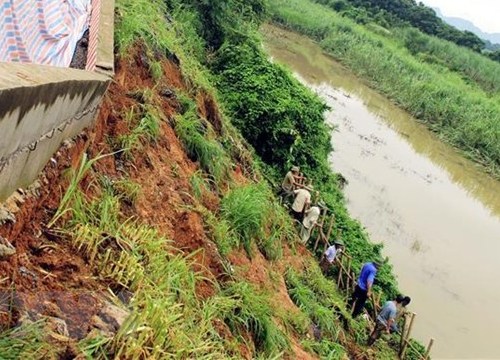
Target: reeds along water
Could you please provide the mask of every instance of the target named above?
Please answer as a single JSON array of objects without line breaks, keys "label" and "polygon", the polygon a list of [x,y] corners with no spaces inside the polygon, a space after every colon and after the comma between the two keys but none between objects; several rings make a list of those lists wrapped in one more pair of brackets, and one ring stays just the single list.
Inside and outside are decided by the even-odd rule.
[{"label": "reeds along water", "polygon": [[[376,34],[325,7],[308,0],[274,0],[270,2],[273,18],[276,22],[310,36],[320,42],[321,46],[357,74],[369,81],[378,90],[385,94],[441,135],[443,139],[460,148],[476,161],[482,164],[492,173],[498,175],[500,160],[500,143],[497,138],[500,131],[500,96],[498,92],[498,81],[492,80],[500,76],[500,65],[481,56],[448,44],[440,40],[423,38],[428,42],[422,50],[435,58],[441,58],[444,65],[430,61],[424,62],[420,57],[414,57],[404,44],[411,40],[408,33],[397,30],[386,36]],[[457,66],[451,59],[457,55],[468,65]]]}]

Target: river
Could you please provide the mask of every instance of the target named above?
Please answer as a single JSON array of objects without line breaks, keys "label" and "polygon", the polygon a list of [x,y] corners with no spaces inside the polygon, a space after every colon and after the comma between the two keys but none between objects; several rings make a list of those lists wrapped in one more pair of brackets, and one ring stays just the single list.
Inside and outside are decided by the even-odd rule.
[{"label": "river", "polygon": [[432,353],[434,358],[463,359],[500,359],[499,331],[500,327],[500,236],[500,182],[489,176],[404,111],[373,90],[339,63],[323,53],[322,49],[308,38],[271,26],[265,26],[262,30],[265,48],[274,60],[289,67],[300,80],[323,98],[332,109],[326,115],[327,123],[336,127],[332,134],[333,153],[329,159],[333,170],[342,174],[348,181],[345,191],[349,211],[368,231],[372,241],[384,243],[384,254],[391,259],[401,290],[413,298],[409,308],[418,314],[412,335],[426,344],[431,336],[436,340]]}]

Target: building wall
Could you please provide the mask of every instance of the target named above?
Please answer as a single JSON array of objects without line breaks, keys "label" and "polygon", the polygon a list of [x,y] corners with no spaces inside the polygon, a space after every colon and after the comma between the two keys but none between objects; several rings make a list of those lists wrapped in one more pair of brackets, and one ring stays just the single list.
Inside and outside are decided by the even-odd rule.
[{"label": "building wall", "polygon": [[64,140],[74,137],[91,124],[97,113],[99,105],[113,76],[113,1],[107,1],[102,4],[99,31],[100,35],[97,58],[107,67],[99,68],[94,72],[28,64],[0,63],[0,203],[18,188],[28,186],[34,181]]}]

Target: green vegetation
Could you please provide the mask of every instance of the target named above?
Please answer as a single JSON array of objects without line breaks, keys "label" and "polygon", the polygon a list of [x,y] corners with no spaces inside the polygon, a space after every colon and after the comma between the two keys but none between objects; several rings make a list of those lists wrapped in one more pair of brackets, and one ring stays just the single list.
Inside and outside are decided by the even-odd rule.
[{"label": "green vegetation", "polygon": [[229,161],[224,150],[218,141],[215,140],[215,133],[211,129],[210,125],[202,123],[197,114],[193,104],[185,113],[177,117],[175,127],[176,133],[185,145],[187,154],[194,160],[199,161],[201,168],[213,176],[214,180],[218,183],[227,178]]},{"label": "green vegetation", "polygon": [[[222,200],[221,205],[221,216],[224,224],[228,224],[230,228],[230,239],[234,233],[243,245],[248,255],[252,257],[252,244],[255,242],[263,254],[270,260],[275,260],[280,258],[282,254],[282,247],[283,241],[291,242],[295,235],[292,223],[289,217],[284,211],[282,207],[273,199],[266,185],[262,183],[237,187],[226,194]],[[226,228],[224,225],[221,230],[227,234]]]},{"label": "green vegetation", "polygon": [[43,321],[31,322],[27,322],[15,328],[0,333],[0,357],[7,360],[28,359],[33,359],[52,358],[56,352],[54,348],[45,341],[44,335],[44,330],[45,322]]},{"label": "green vegetation", "polygon": [[[313,180],[322,197],[336,216],[336,220],[334,234],[341,233],[349,251],[354,257],[353,265],[355,270],[359,270],[364,262],[380,256],[381,246],[370,243],[367,235],[358,222],[352,220],[347,212],[342,194],[335,175],[331,172],[327,160],[331,148],[329,130],[324,123],[323,113],[326,108],[313,93],[302,85],[287,71],[282,66],[269,62],[256,40],[249,38],[240,44],[226,43],[221,47],[212,63],[212,69],[218,76],[217,84],[223,101],[234,123],[250,143],[267,166],[265,168],[272,179],[277,183],[291,164],[299,165],[307,176]],[[378,286],[390,297],[397,293],[397,286],[389,264],[385,264],[378,278]]]},{"label": "green vegetation", "polygon": [[219,251],[221,255],[226,256],[234,249],[238,248],[240,244],[240,241],[237,235],[235,234],[228,221],[224,219],[218,219],[215,215],[208,211],[204,211],[204,215],[205,222],[208,226],[209,230],[208,231],[212,240],[216,243]]},{"label": "green vegetation", "polygon": [[227,318],[227,322],[232,331],[236,333],[242,333],[249,330],[252,335],[254,344],[258,350],[268,357],[272,357],[282,354],[285,350],[289,349],[289,341],[285,334],[278,328],[273,317],[275,310],[271,308],[267,296],[259,291],[253,286],[246,282],[236,282],[229,285],[224,291],[225,295],[237,300],[238,304],[235,311],[231,316]]},{"label": "green vegetation", "polygon": [[[202,214],[207,235],[217,246],[219,253],[214,256],[224,270],[209,279],[198,272],[197,252],[184,254],[156,228],[130,215],[130,209],[141,193],[141,187],[126,177],[112,179],[94,172],[94,165],[101,157],[89,160],[85,154],[78,168],[71,172],[69,186],[49,227],[56,228],[58,234],[80,254],[92,269],[95,279],[109,287],[110,296],[124,289],[132,295],[126,309],[129,315],[115,336],[101,335],[80,341],[79,347],[87,358],[161,359],[166,358],[224,359],[241,357],[242,346],[257,358],[278,358],[291,353],[291,335],[297,336],[305,348],[324,358],[341,360],[345,355],[343,321],[350,322],[355,330],[354,340],[365,341],[365,324],[350,321],[343,300],[316,265],[310,265],[302,275],[297,269],[286,273],[286,284],[291,297],[301,310],[291,315],[270,300],[272,295],[236,276],[226,256],[242,245],[250,256],[256,248],[269,260],[282,259],[285,242],[293,246],[297,235],[293,223],[283,207],[276,200],[268,184],[261,180],[260,166],[272,183],[292,164],[300,165],[313,182],[336,217],[334,233],[341,235],[354,259],[354,269],[359,270],[363,262],[381,256],[381,246],[372,244],[360,224],[349,217],[335,175],[328,169],[327,156],[331,150],[329,131],[323,120],[324,104],[282,67],[269,62],[254,32],[266,14],[265,2],[260,0],[242,1],[118,0],[117,7],[116,43],[120,56],[125,57],[135,48],[139,50],[147,72],[155,84],[154,89],[142,89],[127,95],[136,100],[138,105],[121,115],[128,126],[128,133],[108,140],[114,151],[125,154],[124,161],[131,161],[138,152],[160,144],[162,114],[157,99],[163,76],[162,61],[167,58],[182,67],[184,88],[175,90],[179,113],[170,122],[190,158],[199,163],[199,170],[184,179],[190,185],[193,195],[183,207]],[[254,164],[251,151],[226,118],[222,116],[222,129],[215,130],[209,120],[202,117],[197,100],[204,94],[215,96],[217,90],[223,106],[245,138],[254,148],[262,163]],[[397,293],[397,285],[389,264],[384,264],[375,285],[389,297]],[[233,163],[241,165],[254,181],[242,184],[232,182]],[[36,332],[20,348],[28,357],[39,358]],[[203,208],[203,196],[211,191],[220,197],[220,209]],[[321,340],[306,339],[312,322],[319,326],[323,335]],[[209,283],[213,294],[197,297],[197,285]],[[15,330],[5,336],[7,346],[16,352]],[[184,175],[176,163],[171,166],[174,179]],[[281,279],[275,270],[268,275],[271,281]]]},{"label": "green vegetation", "polygon": [[[156,230],[133,219],[124,220],[121,215],[123,182],[110,183],[102,180],[100,184],[92,184],[101,188],[101,194],[93,198],[88,198],[80,188],[68,188],[72,199],[61,205],[58,214],[66,214],[65,226],[61,231],[87,259],[90,265],[95,267],[100,279],[115,288],[126,289],[133,292],[130,315],[114,338],[98,338],[94,341],[84,340],[81,345],[82,351],[90,358],[105,358],[109,356],[120,358],[166,357],[219,359],[231,357],[234,346],[222,339],[214,327],[216,319],[226,322],[236,334],[248,331],[252,334],[257,351],[269,356],[278,354],[288,348],[288,338],[274,323],[275,310],[270,307],[267,296],[260,293],[248,283],[242,282],[231,283],[219,294],[203,302],[196,297],[195,283],[202,280],[201,276],[193,271],[189,258],[174,254],[174,249],[169,241],[158,234]],[[83,158],[80,170],[73,173],[71,183],[75,184],[90,172],[94,161]]]},{"label": "green vegetation", "polygon": [[274,0],[270,2],[274,21],[308,35],[319,41],[322,47],[362,77],[368,79],[373,87],[395,100],[398,104],[424,122],[432,129],[438,132],[442,138],[462,149],[473,159],[485,165],[492,174],[498,175],[500,163],[500,103],[498,95],[487,96],[483,91],[466,83],[457,75],[449,71],[443,71],[443,66],[437,65],[425,64],[415,58],[396,41],[374,33],[348,19],[342,17],[325,6],[315,4],[308,0],[294,0],[288,1]]},{"label": "green vegetation", "polygon": [[[339,309],[344,307],[344,300],[337,294],[329,281],[323,277],[318,268],[316,271],[311,273],[298,274],[293,270],[289,270],[286,275],[286,281],[288,290],[291,298],[297,306],[310,316],[311,320],[322,330],[322,335],[331,341],[337,342],[339,338],[339,333],[344,331],[339,325],[341,320],[332,321],[332,306]],[[313,278],[318,281],[327,285],[319,289],[312,284]],[[308,271],[312,266],[311,264]]]},{"label": "green vegetation", "polygon": [[395,41],[399,42],[408,49],[411,54],[417,57],[420,61],[435,65],[434,68],[445,72],[456,72],[469,84],[476,85],[486,92],[497,97],[500,95],[500,64],[486,58],[473,51],[422,33],[412,28],[403,28],[393,31],[399,35],[397,37],[392,35]]},{"label": "green vegetation", "polygon": [[384,27],[398,27],[410,25],[427,34],[432,35],[478,51],[484,48],[485,44],[478,36],[468,31],[461,31],[446,23],[440,18],[436,14],[434,10],[420,2],[418,3],[414,0],[335,0],[314,0],[317,2],[326,5],[348,17],[349,17],[362,24],[373,21]]},{"label": "green vegetation", "polygon": [[[483,56],[477,52],[479,43],[471,38],[468,32],[463,33],[444,23],[438,18],[430,19],[426,22],[412,25],[411,21],[403,21],[395,19],[386,21],[380,14],[387,14],[383,8],[388,7],[392,8],[392,12],[408,16],[414,10],[418,13],[422,12],[433,18],[432,10],[424,6],[417,6],[408,1],[394,0],[387,1],[378,6],[374,6],[370,0],[353,0],[351,6],[341,0],[312,0],[315,2],[326,5],[340,14],[350,18],[375,33],[389,38],[395,41],[400,45],[407,48],[410,53],[417,56],[419,60],[425,62],[439,66],[446,71],[458,72],[466,81],[477,85],[486,92],[498,95],[500,87],[500,65],[488,59],[495,56],[493,52],[488,56]],[[430,26],[436,29],[444,24],[447,30],[436,30],[430,31],[421,25]],[[454,34],[451,39],[441,35],[446,33],[450,28]],[[371,14],[365,11],[366,5],[376,12]],[[398,2],[407,3],[398,7]],[[431,26],[436,20],[439,24]],[[413,10],[408,10],[409,6]]]},{"label": "green vegetation", "polygon": [[133,152],[141,149],[145,143],[156,141],[160,130],[160,118],[155,109],[150,105],[144,105],[139,109],[131,108],[125,117],[130,130],[127,134],[119,136],[112,140],[112,147],[118,151],[121,151],[126,158],[131,158]]}]

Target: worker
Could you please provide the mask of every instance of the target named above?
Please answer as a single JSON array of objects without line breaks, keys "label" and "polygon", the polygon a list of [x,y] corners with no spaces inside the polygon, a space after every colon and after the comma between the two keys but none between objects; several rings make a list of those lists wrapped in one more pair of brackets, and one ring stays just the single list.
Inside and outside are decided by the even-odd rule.
[{"label": "worker", "polygon": [[354,319],[363,311],[365,304],[366,300],[371,296],[372,287],[378,270],[382,263],[381,261],[377,260],[376,261],[370,262],[365,263],[362,268],[353,294],[349,303],[351,307],[353,307],[352,315]]},{"label": "worker", "polygon": [[321,212],[319,206],[312,206],[304,212],[305,216],[302,222],[301,235],[300,233],[302,243],[306,244],[309,239],[313,229],[316,224]]},{"label": "worker", "polygon": [[[295,199],[292,205],[292,213],[295,219],[301,222],[303,219],[304,212],[308,207],[311,201],[311,194],[307,188],[302,188],[292,191],[295,195]],[[309,189],[313,187],[309,186]]]},{"label": "worker", "polygon": [[368,340],[368,345],[370,346],[380,337],[382,333],[390,334],[392,329],[392,331],[397,330],[397,326],[395,329],[396,322],[395,321],[398,313],[402,307],[405,299],[402,295],[398,295],[394,300],[388,301],[385,303],[377,317],[375,326]]},{"label": "worker", "polygon": [[332,245],[328,247],[324,253],[320,263],[322,270],[326,273],[329,267],[336,261],[337,261],[341,254],[343,250],[344,244],[342,240],[340,239],[336,239]]},{"label": "worker", "polygon": [[288,171],[281,185],[281,187],[280,196],[284,199],[286,199],[292,196],[293,196],[293,192],[295,189],[298,183],[300,168],[297,166],[293,166],[290,171]]},{"label": "worker", "polygon": [[391,327],[391,332],[399,332],[398,324],[400,321],[400,319],[404,317],[408,312],[406,308],[406,306],[410,304],[411,300],[412,299],[408,296],[404,296],[404,297],[401,304],[401,308],[396,317],[396,319],[393,323]]}]

